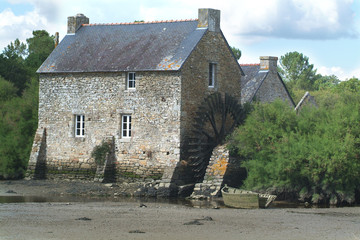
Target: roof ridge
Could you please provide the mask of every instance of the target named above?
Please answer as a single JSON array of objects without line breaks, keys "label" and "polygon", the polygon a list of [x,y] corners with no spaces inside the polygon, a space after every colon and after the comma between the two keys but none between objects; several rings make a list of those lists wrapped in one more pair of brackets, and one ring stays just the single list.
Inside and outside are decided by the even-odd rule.
[{"label": "roof ridge", "polygon": [[240,64],[240,66],[260,66],[260,63],[254,63],[252,64]]},{"label": "roof ridge", "polygon": [[183,20],[162,20],[158,21],[140,22],[142,21],[137,22],[133,22],[117,23],[102,23],[86,24],[82,24],[82,26],[103,26],[120,25],[131,25],[146,24],[163,23],[168,23],[183,22],[198,21],[198,19],[185,19]]}]

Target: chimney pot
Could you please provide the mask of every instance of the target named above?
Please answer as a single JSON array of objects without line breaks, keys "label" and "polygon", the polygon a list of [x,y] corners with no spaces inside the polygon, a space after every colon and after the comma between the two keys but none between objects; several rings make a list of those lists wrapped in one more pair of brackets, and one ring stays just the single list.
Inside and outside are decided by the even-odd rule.
[{"label": "chimney pot", "polygon": [[199,9],[198,12],[198,28],[208,28],[209,31],[216,32],[220,32],[220,10],[212,9],[206,8],[208,9]]},{"label": "chimney pot", "polygon": [[83,14],[80,13],[75,16],[72,16],[68,17],[68,22],[67,33],[70,34],[75,34],[77,30],[81,27],[82,24],[89,24],[89,18],[88,18]]}]

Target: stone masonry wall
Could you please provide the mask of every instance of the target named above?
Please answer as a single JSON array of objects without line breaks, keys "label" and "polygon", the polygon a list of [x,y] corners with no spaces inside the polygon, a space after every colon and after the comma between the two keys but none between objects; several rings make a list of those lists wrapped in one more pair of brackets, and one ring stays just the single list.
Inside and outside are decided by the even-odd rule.
[{"label": "stone masonry wall", "polygon": [[285,88],[278,75],[277,72],[269,71],[269,72],[264,82],[263,82],[255,96],[255,100],[262,102],[272,102],[279,98],[287,102],[291,107],[295,107],[293,103],[290,98],[289,94],[286,92]]},{"label": "stone masonry wall", "polygon": [[226,145],[220,145],[215,147],[212,153],[206,172],[204,179],[202,183],[197,183],[191,196],[191,198],[202,198],[219,196],[224,177],[228,166],[229,160],[229,151],[226,147]]},{"label": "stone masonry wall", "polygon": [[[181,127],[182,145],[187,137],[192,137],[191,133],[198,108],[206,96],[215,92],[227,93],[240,100],[241,90],[241,71],[236,59],[234,58],[230,49],[226,41],[221,32],[212,32],[208,31],[194,50],[184,65],[181,71],[182,75],[182,87],[181,94],[182,104]],[[211,89],[208,85],[209,71],[209,63],[216,63],[216,72],[215,87]],[[187,156],[181,156],[182,160]]]},{"label": "stone masonry wall", "polygon": [[[47,128],[47,170],[49,174],[61,174],[69,172],[77,172],[90,178],[95,174],[96,166],[90,155],[94,147],[110,137],[115,137],[115,148],[116,164],[119,175],[124,177],[161,178],[166,167],[173,167],[180,159],[180,78],[177,72],[136,72],[136,90],[126,90],[126,73],[48,74],[40,76],[39,128]],[[132,114],[132,137],[127,139],[121,139],[121,114]],[[78,113],[85,116],[85,137],[75,137],[75,117]]]}]

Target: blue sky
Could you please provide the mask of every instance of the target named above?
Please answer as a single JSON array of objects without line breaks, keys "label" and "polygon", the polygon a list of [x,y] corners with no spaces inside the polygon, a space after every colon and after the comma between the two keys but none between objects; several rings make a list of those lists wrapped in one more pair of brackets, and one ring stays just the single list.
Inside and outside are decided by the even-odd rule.
[{"label": "blue sky", "polygon": [[334,74],[343,80],[353,77],[360,78],[360,0],[227,0],[174,0],[170,1],[160,0],[60,0],[0,0],[0,51],[17,38],[24,42],[33,35],[31,31],[45,29],[52,35],[56,32],[60,32],[60,40],[66,33],[67,17],[82,13],[90,18],[90,23],[103,23],[132,22],[136,20],[154,21],[152,20],[191,19],[197,18],[197,8],[213,8],[221,10],[221,28],[230,45],[242,49],[242,57],[239,63],[259,63],[259,56],[275,56],[279,57],[291,51],[298,51],[309,57],[310,61],[321,74],[326,75]]}]

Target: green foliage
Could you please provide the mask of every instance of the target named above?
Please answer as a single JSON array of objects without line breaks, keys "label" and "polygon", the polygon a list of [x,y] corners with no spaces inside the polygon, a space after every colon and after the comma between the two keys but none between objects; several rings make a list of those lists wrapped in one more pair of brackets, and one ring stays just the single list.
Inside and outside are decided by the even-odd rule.
[{"label": "green foliage", "polygon": [[339,92],[348,91],[355,93],[355,92],[360,93],[360,80],[357,78],[354,77],[345,81],[340,82],[337,86],[336,90]]},{"label": "green foliage", "polygon": [[30,82],[30,74],[25,64],[24,59],[19,56],[15,55],[11,55],[7,56],[3,54],[0,54],[0,76],[1,76],[5,79],[13,84],[17,89],[17,95],[20,96],[25,88],[27,83]]},{"label": "green foliage", "polygon": [[91,154],[91,157],[95,159],[95,163],[100,166],[104,165],[105,162],[107,157],[111,150],[110,144],[108,142],[102,141],[103,142],[99,145],[95,146]]},{"label": "green foliage", "polygon": [[11,82],[7,81],[0,76],[0,103],[3,102],[7,101],[15,97],[18,90],[17,89]]},{"label": "green foliage", "polygon": [[54,47],[53,40],[46,31],[33,31],[33,37],[27,40],[29,49],[26,48],[26,44],[22,43],[17,39],[6,47],[0,57],[0,155],[0,178],[10,179],[23,177],[27,166],[33,140],[34,134],[37,128],[38,115],[38,77],[35,72],[37,69],[50,53]]},{"label": "green foliage", "polygon": [[16,96],[1,102],[0,100],[0,178],[19,178],[23,177],[29,157],[33,139],[34,133],[37,127],[37,117],[38,95],[38,82],[35,78],[28,86],[24,93],[22,98]]},{"label": "green foliage", "polygon": [[313,85],[313,89],[316,90],[323,90],[335,88],[340,82],[340,81],[337,76],[333,75],[329,76],[325,76],[317,75],[319,76],[315,81]]},{"label": "green foliage", "polygon": [[13,42],[12,42],[6,47],[5,48],[3,53],[7,58],[20,57],[23,59],[27,56],[27,48],[26,44],[22,43],[21,43],[19,39],[17,39]]},{"label": "green foliage", "polygon": [[309,58],[305,56],[301,53],[296,52],[291,52],[287,53],[283,56],[281,56],[280,60],[280,64],[279,71],[287,85],[288,88],[293,89],[300,89],[309,91],[314,89],[314,84],[318,77],[319,77],[316,73],[316,69],[314,69],[314,65],[309,63]]},{"label": "green foliage", "polygon": [[35,72],[41,65],[46,59],[53,50],[55,46],[54,39],[54,37],[49,35],[49,33],[44,30],[39,30],[37,31],[33,31],[33,37],[26,40],[28,45],[28,49],[29,55],[26,60],[26,63],[28,67],[29,67]]},{"label": "green foliage", "polygon": [[241,50],[235,47],[231,47],[231,49],[233,53],[237,60],[239,60],[240,59],[242,54]]},{"label": "green foliage", "polygon": [[[248,170],[248,176],[244,183],[246,188],[260,190],[265,190],[270,188],[287,189],[298,192],[299,196],[308,194],[313,197],[313,202],[321,202],[336,198],[338,202],[346,201],[350,202],[355,200],[355,189],[360,188],[360,94],[339,94],[328,92],[322,96],[328,99],[337,99],[331,106],[320,104],[320,108],[306,107],[298,115],[284,103],[279,101],[269,104],[257,104],[243,126],[239,127],[233,136],[232,143],[244,161],[243,166]],[[319,103],[326,102],[320,99]]]}]

